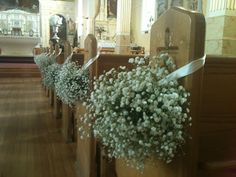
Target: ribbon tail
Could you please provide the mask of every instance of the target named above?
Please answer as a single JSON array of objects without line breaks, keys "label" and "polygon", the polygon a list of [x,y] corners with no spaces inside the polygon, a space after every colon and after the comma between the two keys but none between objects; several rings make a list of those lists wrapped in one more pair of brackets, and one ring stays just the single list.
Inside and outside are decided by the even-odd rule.
[{"label": "ribbon tail", "polygon": [[97,55],[94,57],[89,59],[88,62],[83,65],[83,69],[85,70],[89,68],[89,66],[93,63],[98,59],[100,55],[100,51],[98,51]]},{"label": "ribbon tail", "polygon": [[206,53],[203,57],[193,61],[185,65],[173,72],[168,75],[160,80],[159,83],[159,84],[163,84],[166,81],[176,80],[189,75],[195,72],[204,66],[205,63]]}]

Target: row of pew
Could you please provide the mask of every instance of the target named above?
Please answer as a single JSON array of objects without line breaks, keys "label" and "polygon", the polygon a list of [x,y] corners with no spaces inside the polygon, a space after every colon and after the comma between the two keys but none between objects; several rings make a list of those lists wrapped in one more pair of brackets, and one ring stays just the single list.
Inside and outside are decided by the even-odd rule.
[{"label": "row of pew", "polygon": [[[80,124],[80,118],[87,111],[81,102],[72,108],[58,100],[53,90],[47,90],[53,110],[54,119],[62,118],[62,135],[66,143],[76,142],[77,146],[76,153],[76,162],[79,177],[166,177],[236,177],[236,151],[234,145],[236,145],[235,135],[236,133],[236,108],[234,103],[236,99],[236,57],[220,56],[208,56],[207,54],[204,67],[191,75],[179,80],[191,94],[190,100],[191,106],[192,127],[189,129],[192,139],[188,140],[183,150],[186,155],[178,156],[172,163],[168,164],[157,161],[155,166],[147,161],[143,173],[125,165],[124,159],[109,159],[106,154],[100,142],[93,137],[85,139],[81,139],[78,133],[76,124]],[[180,67],[192,61],[204,56],[205,26],[204,15],[175,7],[170,9],[155,22],[152,27],[151,32],[150,55],[153,56],[163,51],[167,52],[174,56],[177,67]],[[132,67],[128,63],[128,59],[135,55],[100,54],[99,58],[89,67],[90,78],[101,75],[105,71],[122,66]],[[73,60],[78,62],[82,65],[97,54],[97,43],[96,39],[93,35],[89,34],[85,41],[85,50],[81,53],[77,53],[73,54]],[[62,63],[72,52],[70,45],[67,41],[64,48],[64,54],[58,55],[58,63]],[[57,53],[58,46],[55,49]]]}]

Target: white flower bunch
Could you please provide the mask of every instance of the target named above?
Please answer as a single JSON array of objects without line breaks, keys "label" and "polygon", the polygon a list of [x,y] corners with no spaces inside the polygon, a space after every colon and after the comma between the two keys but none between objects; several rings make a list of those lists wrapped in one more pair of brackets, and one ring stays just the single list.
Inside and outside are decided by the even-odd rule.
[{"label": "white flower bunch", "polygon": [[39,68],[39,69],[43,67],[43,65],[45,62],[46,59],[47,61],[48,57],[45,53],[41,53],[41,54],[34,56],[34,61]]},{"label": "white flower bunch", "polygon": [[46,55],[45,53],[40,53],[42,54],[36,55],[34,56],[34,60],[35,64],[39,66],[41,62],[41,59],[42,61],[44,57],[45,59]]},{"label": "white flower bunch", "polygon": [[43,81],[44,85],[48,87],[49,88],[54,88],[55,86],[55,84],[58,80],[59,74],[62,67],[63,66],[57,63],[54,63],[46,67],[46,69],[44,71],[43,77]]},{"label": "white flower bunch", "polygon": [[56,57],[53,55],[49,56],[44,53],[41,54],[34,57],[34,60],[36,64],[39,68],[42,74],[46,71],[48,66],[56,62]]},{"label": "white flower bunch", "polygon": [[55,84],[55,88],[57,96],[66,104],[70,105],[68,106],[73,106],[78,100],[82,100],[87,97],[87,96],[89,92],[89,78],[88,71],[83,69],[74,62],[67,60],[63,65],[60,71],[58,80]]},{"label": "white flower bunch", "polygon": [[143,169],[145,160],[155,157],[168,163],[171,162],[185,141],[187,127],[190,126],[191,117],[189,116],[188,101],[189,93],[175,80],[165,82],[161,84],[158,82],[175,69],[174,60],[165,53],[153,58],[156,62],[156,66],[147,65],[147,58],[132,58],[128,61],[137,67],[128,72],[125,67],[120,67],[120,71],[112,69],[95,80],[94,85],[94,90],[87,102],[84,103],[88,111],[80,120],[85,124],[78,127],[82,137],[88,136],[85,127],[87,125],[91,126],[94,134],[107,148],[108,156],[118,158],[125,158],[128,164],[134,166],[138,169]]}]

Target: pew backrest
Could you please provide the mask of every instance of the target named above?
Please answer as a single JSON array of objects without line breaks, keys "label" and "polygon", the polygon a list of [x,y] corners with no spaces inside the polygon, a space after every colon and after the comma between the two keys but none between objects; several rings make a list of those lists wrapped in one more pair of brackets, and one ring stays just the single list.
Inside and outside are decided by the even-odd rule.
[{"label": "pew backrest", "polygon": [[[152,26],[151,30],[150,53],[151,57],[156,55],[162,52],[167,52],[173,57],[178,68],[194,60],[204,56],[205,28],[205,19],[203,15],[199,13],[185,10],[185,9],[174,7],[165,12]],[[158,166],[162,167],[153,171],[153,174],[160,175],[160,176],[165,175],[169,177],[194,177],[196,174],[198,159],[198,146],[197,148],[198,142],[197,122],[199,118],[200,108],[200,97],[201,93],[202,77],[202,69],[189,76],[179,81],[184,85],[184,86],[191,94],[190,100],[191,104],[190,108],[191,110],[191,114],[193,126],[189,129],[192,139],[193,140],[187,140],[184,150],[186,154],[185,156],[176,158],[171,164],[164,165],[160,162]],[[150,174],[146,176],[150,176],[152,172],[149,171]],[[121,177],[123,175],[117,175]]]},{"label": "pew backrest", "polygon": [[201,175],[205,177],[207,171],[213,172],[212,176],[220,175],[220,172],[224,171],[223,176],[231,175],[227,174],[227,170],[232,169],[236,170],[236,152],[235,148],[236,144],[235,138],[236,132],[236,109],[235,105],[236,95],[236,57],[224,56],[215,56],[211,55],[206,57],[206,62],[204,71],[202,100],[201,109],[201,114],[199,122],[199,163],[203,169],[199,168],[205,172]]}]

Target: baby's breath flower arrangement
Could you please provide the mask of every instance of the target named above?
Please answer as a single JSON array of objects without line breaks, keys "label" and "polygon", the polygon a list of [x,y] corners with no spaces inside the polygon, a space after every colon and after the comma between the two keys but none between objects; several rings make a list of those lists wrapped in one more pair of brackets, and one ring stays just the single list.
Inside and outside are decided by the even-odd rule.
[{"label": "baby's breath flower arrangement", "polygon": [[112,69],[95,80],[94,85],[94,90],[85,105],[88,111],[81,119],[84,124],[78,128],[82,137],[88,136],[84,128],[85,124],[91,126],[94,134],[102,143],[106,147],[109,157],[121,158],[125,158],[128,164],[142,170],[144,167],[144,162],[148,159],[155,157],[168,163],[172,161],[175,156],[184,143],[187,133],[187,128],[190,124],[191,117],[189,116],[188,101],[189,93],[175,80],[158,82],[164,78],[176,68],[172,58],[166,54],[162,54],[154,58],[156,62],[156,66],[152,67],[148,62],[146,58],[132,58],[128,61],[136,66],[136,67],[128,72],[125,67],[121,67],[119,71]]},{"label": "baby's breath flower arrangement", "polygon": [[56,62],[56,56],[52,55],[49,56],[44,53],[41,54],[34,57],[34,60],[36,64],[39,68],[42,74],[46,71],[48,66]]},{"label": "baby's breath flower arrangement", "polygon": [[89,89],[89,78],[88,71],[83,69],[74,62],[67,60],[63,65],[59,73],[59,77],[56,83],[55,84],[55,88],[57,96],[66,104],[70,105],[68,106],[74,106],[77,101],[82,100],[88,95]]},{"label": "baby's breath flower arrangement", "polygon": [[40,64],[42,61],[46,56],[46,54],[44,53],[40,53],[42,54],[36,55],[34,57],[34,61],[37,66],[40,66]]},{"label": "baby's breath flower arrangement", "polygon": [[56,81],[57,83],[58,78],[62,65],[61,65],[57,63],[54,63],[46,67],[46,69],[44,69],[43,77],[43,81],[44,85],[48,87],[49,88],[53,89],[55,86]]}]

